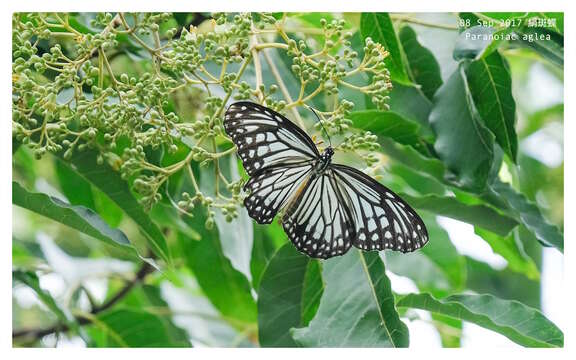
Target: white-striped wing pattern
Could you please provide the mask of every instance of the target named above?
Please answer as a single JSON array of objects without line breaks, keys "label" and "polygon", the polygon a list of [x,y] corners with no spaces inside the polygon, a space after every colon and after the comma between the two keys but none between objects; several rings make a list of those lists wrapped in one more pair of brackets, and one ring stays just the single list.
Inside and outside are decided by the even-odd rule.
[{"label": "white-striped wing pattern", "polygon": [[312,257],[325,258],[346,253],[351,246],[355,235],[355,229],[353,221],[338,183],[331,170],[327,170],[323,174],[316,176],[312,175],[286,212],[283,217],[282,224],[285,231],[298,250],[303,252]]},{"label": "white-striped wing pattern", "polygon": [[231,105],[226,112],[224,123],[225,130],[237,147],[247,173],[251,176],[257,172],[278,165],[283,166],[289,164],[315,160],[320,154],[311,139],[297,126],[281,115],[272,110],[251,102],[239,102]]},{"label": "white-striped wing pattern", "polygon": [[293,194],[308,176],[312,167],[311,161],[297,164],[290,164],[283,166],[269,168],[257,173],[247,182],[244,188],[250,193],[245,199],[244,203],[250,216],[256,220],[260,224],[270,224],[278,211],[283,208]]},{"label": "white-striped wing pattern", "polygon": [[237,147],[239,155],[250,178],[243,188],[250,194],[243,200],[249,215],[261,224],[271,223],[279,211],[283,210],[282,225],[289,238],[299,251],[316,258],[327,258],[345,254],[352,245],[362,250],[390,250],[410,252],[422,247],[428,242],[428,234],[424,223],[415,211],[396,194],[359,170],[343,165],[331,163],[332,152],[330,148],[321,155],[308,135],[285,117],[270,109],[250,102],[239,102],[231,105],[225,115],[224,128]]},{"label": "white-striped wing pattern", "polygon": [[365,250],[380,250],[389,249],[404,252],[410,252],[422,247],[428,240],[428,235],[424,223],[415,211],[403,200],[393,192],[365,174],[353,168],[344,165],[334,164],[333,169],[346,196],[354,220],[356,235],[352,245]]}]

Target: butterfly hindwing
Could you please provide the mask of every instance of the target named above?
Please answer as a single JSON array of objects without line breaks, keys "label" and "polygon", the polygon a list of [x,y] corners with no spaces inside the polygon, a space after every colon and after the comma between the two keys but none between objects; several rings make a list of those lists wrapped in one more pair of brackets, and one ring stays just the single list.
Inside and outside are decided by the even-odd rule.
[{"label": "butterfly hindwing", "polygon": [[341,187],[351,210],[356,233],[353,245],[364,250],[382,250],[386,249],[404,252],[410,252],[420,248],[428,242],[428,234],[425,226],[421,218],[408,204],[392,191],[359,170],[343,165],[334,164],[330,166],[338,178]]},{"label": "butterfly hindwing", "polygon": [[314,258],[327,258],[346,253],[351,246],[355,235],[355,230],[353,221],[335,177],[329,169],[321,174],[313,174],[303,183],[295,196],[294,200],[289,203],[282,220],[283,227],[288,236],[298,250]]},{"label": "butterfly hindwing", "polygon": [[303,182],[307,178],[312,167],[312,162],[303,162],[296,164],[291,164],[284,166],[279,166],[266,169],[251,177],[244,187],[250,194],[245,198],[244,203],[249,215],[261,224],[270,224],[277,213],[288,201]]},{"label": "butterfly hindwing", "polygon": [[258,172],[271,167],[310,161],[318,158],[319,154],[317,149],[313,142],[304,131],[280,114],[270,109],[251,102],[238,102],[231,105],[227,110],[223,124],[226,132],[237,146],[239,155],[248,174],[252,176]]}]

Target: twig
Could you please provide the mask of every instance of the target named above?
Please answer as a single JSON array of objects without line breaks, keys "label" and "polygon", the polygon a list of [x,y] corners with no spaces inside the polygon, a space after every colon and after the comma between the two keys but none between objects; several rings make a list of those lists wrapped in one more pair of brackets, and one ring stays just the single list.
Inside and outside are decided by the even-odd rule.
[{"label": "twig", "polygon": [[[122,24],[122,22],[119,14],[117,14],[103,30],[100,34],[103,38],[111,31],[117,27]],[[99,47],[95,47],[90,53],[90,56],[87,57],[89,58],[91,57],[98,51]]]},{"label": "twig", "polygon": [[444,24],[434,23],[404,15],[391,15],[391,19],[415,24],[430,27],[448,30],[458,30],[458,27],[455,25],[450,25]]},{"label": "twig", "polygon": [[256,78],[256,86],[258,97],[260,102],[264,102],[265,99],[261,89],[261,85],[263,85],[262,72],[259,56],[259,51],[257,47],[258,43],[256,34],[255,34],[250,37],[251,41],[251,50]]},{"label": "twig", "polygon": [[215,118],[221,116],[222,113],[233,91],[232,86],[238,83],[244,72],[250,62],[251,58],[251,56],[245,59],[241,66],[236,75],[236,77],[232,82],[230,91],[227,92],[222,102],[222,105],[215,115]]},{"label": "twig", "polygon": [[[144,262],[136,274],[133,280],[129,282],[112,297],[101,305],[93,308],[90,312],[90,315],[96,315],[108,309],[117,303],[128,294],[131,289],[137,284],[143,281],[146,276],[155,269],[148,263]],[[64,324],[57,324],[48,328],[38,329],[27,329],[17,330],[12,333],[12,339],[26,337],[38,340],[47,335],[58,332],[65,332],[69,330],[68,326]],[[78,325],[85,325],[93,322],[87,317],[77,316],[76,319]]]}]

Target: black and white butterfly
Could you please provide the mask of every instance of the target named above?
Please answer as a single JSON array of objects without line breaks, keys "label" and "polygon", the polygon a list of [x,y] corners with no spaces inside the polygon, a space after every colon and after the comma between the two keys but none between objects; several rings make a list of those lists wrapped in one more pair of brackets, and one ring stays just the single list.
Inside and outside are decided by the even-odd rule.
[{"label": "black and white butterfly", "polygon": [[281,220],[284,230],[297,249],[314,258],[328,258],[346,253],[352,245],[362,250],[382,250],[387,249],[410,253],[428,243],[428,233],[422,220],[414,210],[396,194],[367,175],[351,167],[332,163],[333,149],[329,146],[321,154],[312,140],[304,131],[285,117],[270,109],[251,102],[238,102],[230,105],[225,115],[224,128],[237,147],[239,155],[250,178],[243,188],[250,194],[243,200],[249,215],[261,224],[269,224],[281,209],[284,213]]}]

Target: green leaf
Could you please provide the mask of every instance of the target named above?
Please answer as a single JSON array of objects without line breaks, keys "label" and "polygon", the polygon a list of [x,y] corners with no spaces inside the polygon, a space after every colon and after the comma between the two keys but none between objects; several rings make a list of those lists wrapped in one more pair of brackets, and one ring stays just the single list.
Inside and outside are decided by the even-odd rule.
[{"label": "green leaf", "polygon": [[436,135],[436,141],[434,147],[439,157],[456,176],[460,187],[472,191],[480,191],[485,188],[492,165],[494,153],[494,137],[491,133],[483,124],[475,108],[465,76],[465,65],[461,65],[435,94],[433,107],[430,117],[430,122]]},{"label": "green leaf", "polygon": [[46,262],[43,255],[44,255],[38,244],[35,242],[24,241],[13,234],[12,237],[12,267],[24,270],[25,269],[36,269],[40,266]]},{"label": "green leaf", "polygon": [[14,155],[18,150],[22,144],[20,140],[19,142],[14,136],[12,139],[12,155]]},{"label": "green leaf", "polygon": [[560,166],[552,169],[533,158],[520,153],[518,161],[518,191],[522,193],[529,201],[535,202],[537,198],[545,199],[545,208],[541,208],[543,215],[558,226],[562,228],[564,221],[564,210],[563,206],[556,206],[553,204],[562,204],[564,200],[564,166]]},{"label": "green leaf", "polygon": [[373,41],[381,44],[390,54],[384,61],[390,71],[391,78],[396,81],[406,84],[411,82],[405,69],[403,57],[397,36],[393,26],[392,22],[388,13],[362,13],[361,18],[361,23],[360,27],[363,38],[371,37]]},{"label": "green leaf", "polygon": [[379,139],[381,147],[383,153],[395,160],[395,161],[408,167],[420,174],[424,174],[438,181],[443,183],[447,181],[445,174],[445,168],[443,163],[439,159],[425,156],[410,146],[401,145],[390,140],[391,139]]},{"label": "green leaf", "polygon": [[[445,269],[438,266],[434,261],[421,251],[411,253],[406,254],[390,252],[386,252],[385,261],[388,269],[394,274],[408,278],[413,281],[420,291],[424,291],[429,292],[440,298],[459,291],[453,288],[448,276],[451,269]],[[437,245],[441,243],[438,239],[432,238],[430,244],[425,246]]]},{"label": "green leaf", "polygon": [[[189,336],[184,330],[174,325],[171,309],[162,297],[160,286],[140,284],[133,287],[130,292],[118,302],[114,309],[103,312],[93,319],[93,324],[88,330],[95,345],[101,347],[115,347],[119,346],[142,347],[190,347]],[[128,329],[124,329],[123,325],[124,321]],[[144,327],[141,331],[138,326]]]},{"label": "green leaf", "polygon": [[117,227],[120,223],[124,215],[122,210],[105,195],[100,191],[92,188],[91,184],[82,177],[67,164],[61,161],[55,161],[54,163],[57,177],[62,191],[68,200],[73,205],[83,205],[93,210],[99,214],[106,223],[113,227]]},{"label": "green leaf", "polygon": [[555,247],[562,252],[564,251],[564,239],[563,235],[557,227],[548,223],[536,205],[532,203],[522,194],[515,191],[509,184],[497,181],[490,188],[500,199],[504,200],[511,210],[517,221],[521,223],[535,235],[539,242],[545,246]]},{"label": "green leaf", "polygon": [[216,212],[215,218],[216,222],[216,227],[220,230],[219,237],[223,254],[230,260],[233,267],[244,275],[248,280],[252,280],[251,278],[250,263],[253,245],[253,238],[254,238],[252,221],[245,210],[240,207],[238,217],[228,223],[220,212]]},{"label": "green leaf", "polygon": [[69,313],[68,313],[60,307],[50,293],[42,288],[38,276],[33,271],[12,270],[12,275],[13,281],[17,281],[29,287],[35,292],[39,299],[62,323],[67,325],[77,333],[79,328],[77,323],[73,316]]},{"label": "green leaf", "polygon": [[39,170],[37,166],[35,166],[37,163],[33,155],[33,151],[26,146],[20,146],[17,151],[13,154],[12,158],[12,162],[13,180],[17,180],[17,181],[25,186],[32,188],[35,184],[39,174],[38,173]]},{"label": "green leaf", "polygon": [[441,74],[439,65],[431,51],[421,45],[418,41],[416,32],[409,26],[403,26],[399,33],[399,38],[405,53],[413,77],[416,83],[420,85],[423,93],[431,100],[435,92],[442,84]]},{"label": "green leaf", "polygon": [[[251,281],[251,276],[250,263],[253,246],[253,222],[245,209],[241,208],[238,211],[238,216],[230,221],[227,221],[225,216],[221,211],[217,211],[214,216],[216,227],[219,232],[218,236],[224,256],[228,258],[234,268],[242,273],[247,279]],[[217,173],[212,163],[208,164],[203,170],[199,172],[199,183],[200,189],[205,196],[217,197],[214,177]],[[238,181],[240,178],[237,158],[233,156],[221,159],[219,170],[224,176],[232,181]],[[235,229],[231,232],[229,229]]]},{"label": "green leaf", "polygon": [[436,296],[444,296],[459,291],[463,290],[466,283],[466,265],[465,258],[458,253],[445,230],[438,224],[433,216],[422,214],[429,234],[430,242],[419,251],[403,254],[395,252],[385,252],[386,264],[389,270],[398,275],[405,276],[413,280],[421,291],[431,292]]},{"label": "green leaf", "polygon": [[[252,251],[250,268],[251,266],[252,283],[253,287],[257,292],[259,289],[260,283],[265,270],[271,260],[281,245],[277,246],[275,237],[271,236],[269,228],[279,226],[279,223],[273,223],[269,225],[261,225],[254,222],[254,241]],[[278,229],[282,232],[284,230]]]},{"label": "green leaf", "polygon": [[536,27],[530,27],[523,25],[515,31],[519,35],[519,39],[516,42],[524,46],[532,49],[546,59],[548,59],[552,64],[563,67],[564,63],[564,37],[561,35],[553,31],[546,28]]},{"label": "green leaf", "polygon": [[555,121],[559,122],[563,122],[564,114],[564,103],[558,103],[537,111],[527,114],[528,118],[525,125],[523,127],[519,132],[520,138],[525,138],[534,133],[540,130],[545,127],[549,123]]},{"label": "green leaf", "polygon": [[29,210],[63,224],[95,238],[124,251],[129,254],[136,255],[133,248],[125,234],[121,231],[110,227],[102,220],[100,216],[91,210],[83,206],[76,206],[68,204],[59,199],[47,195],[42,193],[36,193],[30,192],[25,189],[17,182],[12,182],[12,192],[13,204]]},{"label": "green leaf", "polygon": [[497,270],[493,268],[488,264],[484,262],[476,260],[470,257],[465,257],[467,268],[467,280],[466,289],[479,294],[489,294],[504,299],[519,301],[530,307],[540,308],[541,290],[541,286],[540,281],[530,280],[523,274],[518,273],[506,268],[502,270]]},{"label": "green leaf", "polygon": [[62,191],[71,205],[82,205],[94,210],[95,210],[95,205],[90,184],[75,172],[68,166],[60,161],[55,161],[54,164],[57,177]]},{"label": "green leaf", "polygon": [[404,85],[393,81],[393,87],[390,93],[390,98],[389,102],[390,110],[400,115],[406,119],[416,122],[429,131],[430,131],[430,125],[428,120],[432,105],[431,101],[425,96],[421,89],[412,85]]},{"label": "green leaf", "polygon": [[483,50],[475,59],[481,59],[489,56],[495,52],[505,43],[515,39],[514,38],[515,34],[513,33],[514,29],[513,27],[505,27],[505,28],[497,30],[493,33],[493,39]]},{"label": "green leaf", "polygon": [[384,264],[377,253],[366,253],[353,249],[343,256],[325,261],[323,265],[323,277],[325,281],[325,289],[316,315],[307,328],[293,329],[293,337],[299,344],[309,347],[407,347],[409,342],[407,326],[400,320],[394,304],[394,296],[391,291],[390,282],[385,273]]},{"label": "green leaf", "polygon": [[458,27],[459,33],[461,33],[467,29],[467,28],[478,25],[480,20],[477,13],[467,12],[459,12],[458,15],[459,19],[464,20],[462,21],[467,21],[468,23],[463,22],[459,23]]},{"label": "green leaf", "polygon": [[434,325],[438,332],[441,338],[442,347],[447,348],[461,348],[461,343],[463,322],[461,320],[440,314],[436,313],[432,313],[431,315]]},{"label": "green leaf", "polygon": [[442,299],[435,299],[431,294],[412,294],[405,296],[398,301],[398,306],[420,309],[449,316],[470,322],[501,334],[521,345],[529,347],[562,347],[564,342],[562,331],[551,322],[539,311],[516,301],[503,300],[491,295],[455,295]]},{"label": "green leaf", "polygon": [[480,25],[476,25],[467,29],[460,34],[458,38],[453,53],[454,60],[474,59],[480,56],[484,52],[486,48],[490,46],[492,42],[491,38],[495,30],[493,27]]},{"label": "green leaf", "polygon": [[510,270],[524,274],[530,279],[537,280],[541,277],[538,268],[534,262],[525,252],[522,245],[515,232],[513,232],[507,236],[503,237],[477,227],[475,227],[475,233],[483,238],[490,246],[494,252],[502,256],[508,263]]},{"label": "green leaf", "polygon": [[[482,19],[481,21],[488,25],[492,22],[494,26],[499,26],[501,29],[497,31],[497,35],[504,35],[505,39],[495,39],[484,49],[483,53],[488,54],[496,48],[503,42],[507,40],[525,47],[531,48],[554,64],[563,66],[564,50],[564,40],[563,36],[564,18],[563,13],[513,12],[506,12],[502,13],[494,12],[481,13]],[[556,24],[546,24],[544,28],[538,23],[539,21],[556,21]],[[469,15],[475,21],[479,20],[475,15]],[[533,20],[538,20],[535,22],[530,22]]]},{"label": "green leaf", "polygon": [[[427,174],[420,172],[402,164],[402,163],[395,161],[391,161],[386,170],[386,173],[392,177],[398,179],[395,181],[401,184],[405,183],[411,188],[415,190],[420,194],[427,195],[445,195],[446,191],[446,186],[436,179],[433,178]],[[399,192],[405,190],[404,186]],[[392,183],[390,186],[393,187]]]},{"label": "green leaf", "polygon": [[420,126],[416,123],[405,119],[400,115],[390,111],[368,110],[351,112],[348,116],[353,122],[353,126],[360,129],[367,130],[380,137],[387,137],[392,139],[401,144],[417,146],[421,144],[418,134]]},{"label": "green leaf", "polygon": [[186,332],[167,321],[165,317],[148,312],[141,309],[124,307],[105,312],[93,320],[93,325],[98,331],[92,331],[92,336],[97,344],[101,347],[190,347],[191,345]]},{"label": "green leaf", "polygon": [[556,21],[556,23],[553,27],[555,31],[562,35],[564,34],[564,13],[562,12],[546,12],[542,13],[538,13],[541,15],[548,19],[552,19]]},{"label": "green leaf", "polygon": [[320,261],[313,261],[309,262],[304,281],[302,300],[303,305],[301,321],[301,326],[307,326],[317,313],[322,295],[324,291],[324,285],[322,277],[322,266]]},{"label": "green leaf", "polygon": [[[272,258],[262,277],[258,295],[258,314],[259,342],[262,347],[293,347],[297,346],[290,334],[290,328],[306,325],[303,321],[304,314],[318,302],[317,289],[321,287],[321,279],[313,274],[317,269],[317,260],[313,260],[297,251],[292,244],[288,242]],[[307,286],[313,296],[305,296]],[[307,276],[309,271],[311,275]]]},{"label": "green leaf", "polygon": [[122,221],[124,217],[124,213],[122,209],[105,194],[101,191],[97,189],[93,188],[92,190],[92,194],[95,205],[95,209],[110,226],[119,226]]},{"label": "green leaf", "polygon": [[[238,210],[238,216],[231,221],[227,221],[221,211],[217,211],[215,215],[215,222],[219,231],[219,236],[224,255],[231,261],[232,266],[243,274],[251,281],[251,274],[250,267],[254,236],[253,227],[253,222],[248,213],[243,207]],[[235,157],[229,158],[231,176],[227,177],[233,181],[238,181],[240,177],[238,171],[237,162]],[[199,179],[204,181],[204,176]],[[234,228],[234,232],[229,230]]]},{"label": "green leaf", "polygon": [[78,174],[82,175],[89,182],[105,194],[117,205],[138,225],[140,230],[145,234],[151,246],[152,251],[158,256],[169,263],[171,262],[169,251],[163,234],[155,223],[150,218],[132,194],[127,183],[120,177],[121,176],[108,165],[99,165],[96,161],[96,155],[94,152],[86,151],[84,152],[77,152],[69,161]]},{"label": "green leaf", "polygon": [[195,240],[179,232],[177,237],[186,265],[193,271],[200,286],[212,303],[223,315],[249,323],[255,322],[257,318],[256,304],[251,294],[250,283],[244,275],[233,267],[229,259],[224,255],[219,238],[219,231],[215,228],[209,230],[205,228],[205,216],[199,211],[194,211],[194,218],[185,220],[193,230],[200,234],[200,240]]},{"label": "green leaf", "polygon": [[478,226],[504,236],[508,234],[518,223],[514,218],[498,213],[490,207],[480,204],[465,204],[459,201],[454,197],[448,197],[432,195],[416,197],[406,194],[400,194],[400,196],[416,209],[426,210],[435,214],[448,217]]},{"label": "green leaf", "polygon": [[466,75],[470,91],[476,108],[485,125],[490,129],[495,136],[496,141],[510,158],[514,161],[516,161],[518,141],[515,129],[515,110],[516,106],[512,93],[512,83],[510,73],[503,57],[498,52],[494,52],[485,58],[480,58],[472,62],[466,70]]}]

